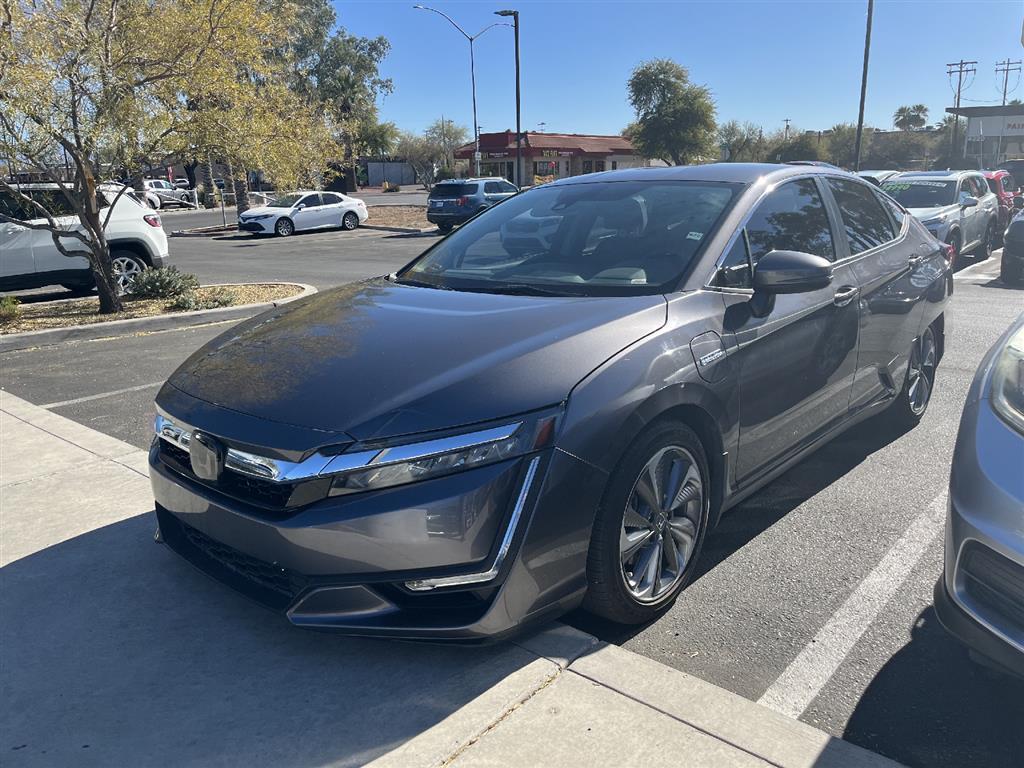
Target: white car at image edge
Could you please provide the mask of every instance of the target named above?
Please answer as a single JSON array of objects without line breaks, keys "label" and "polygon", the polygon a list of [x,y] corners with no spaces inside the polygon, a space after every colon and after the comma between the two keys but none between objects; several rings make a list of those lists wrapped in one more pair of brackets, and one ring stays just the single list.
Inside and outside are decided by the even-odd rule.
[{"label": "white car at image edge", "polygon": [[[41,225],[46,222],[37,209],[5,190],[0,190],[0,210],[15,222],[0,222],[0,292],[59,285],[76,292],[87,292],[95,286],[88,259],[83,256],[65,256],[57,250],[49,231],[32,229],[20,223]],[[158,214],[146,208],[129,188],[118,198],[121,185],[101,184],[97,190],[102,217],[110,216],[104,231],[109,245],[114,275],[120,292],[126,292],[137,275],[146,269],[165,266],[168,258],[168,241]],[[53,216],[59,226],[68,230],[81,230],[81,224],[55,182],[17,185],[18,191],[43,205]]]},{"label": "white car at image edge", "polygon": [[296,232],[330,228],[355,229],[369,218],[365,201],[334,192],[300,191],[283,195],[263,206],[249,209],[239,216],[239,230],[259,234],[275,234],[281,236],[289,236]]}]

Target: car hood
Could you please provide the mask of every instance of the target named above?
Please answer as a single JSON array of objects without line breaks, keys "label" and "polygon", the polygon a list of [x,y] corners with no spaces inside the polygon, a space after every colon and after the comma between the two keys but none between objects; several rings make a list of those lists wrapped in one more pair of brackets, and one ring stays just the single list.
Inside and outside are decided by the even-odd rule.
[{"label": "car hood", "polygon": [[259,215],[284,212],[287,209],[279,208],[273,208],[266,206],[259,206],[257,207],[251,207],[243,213],[239,215],[240,219],[248,218]]},{"label": "car hood", "polygon": [[943,215],[951,213],[957,210],[958,206],[954,205],[943,206],[924,208],[907,208],[908,212],[916,218],[923,221]]},{"label": "car hood", "polygon": [[379,279],[329,290],[278,308],[238,325],[194,353],[170,378],[169,385],[203,401],[263,419],[322,430],[344,432],[360,441],[455,427],[510,416],[563,401],[580,380],[614,354],[665,325],[667,303],[662,295],[622,297],[545,297],[484,294],[406,286]]}]

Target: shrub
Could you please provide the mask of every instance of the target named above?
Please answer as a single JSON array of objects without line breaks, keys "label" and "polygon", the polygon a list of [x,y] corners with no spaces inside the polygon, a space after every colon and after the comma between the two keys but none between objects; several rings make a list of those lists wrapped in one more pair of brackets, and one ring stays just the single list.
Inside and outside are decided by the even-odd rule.
[{"label": "shrub", "polygon": [[237,297],[233,292],[223,288],[218,288],[211,291],[206,295],[202,297],[194,290],[187,291],[179,295],[169,304],[167,308],[174,311],[197,311],[229,306],[235,302]]},{"label": "shrub", "polygon": [[148,269],[137,276],[132,284],[130,299],[172,299],[194,290],[200,286],[195,275],[181,272],[174,266],[164,268]]},{"label": "shrub", "polygon": [[21,311],[20,302],[16,297],[10,296],[0,297],[0,323],[12,323],[18,321],[21,316]]}]

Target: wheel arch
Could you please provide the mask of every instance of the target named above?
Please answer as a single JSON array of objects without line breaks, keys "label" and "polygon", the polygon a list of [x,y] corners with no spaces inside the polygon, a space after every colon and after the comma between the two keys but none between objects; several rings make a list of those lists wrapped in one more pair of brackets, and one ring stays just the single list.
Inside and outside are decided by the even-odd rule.
[{"label": "wheel arch", "polygon": [[112,258],[114,251],[127,251],[137,256],[149,267],[153,267],[153,261],[152,256],[149,250],[143,242],[135,239],[116,239],[108,241],[108,248]]}]

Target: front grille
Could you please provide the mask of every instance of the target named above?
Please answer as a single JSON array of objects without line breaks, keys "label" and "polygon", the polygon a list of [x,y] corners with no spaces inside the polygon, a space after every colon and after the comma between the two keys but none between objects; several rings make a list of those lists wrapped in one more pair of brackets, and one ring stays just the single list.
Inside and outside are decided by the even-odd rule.
[{"label": "front grille", "polygon": [[308,580],[304,576],[248,555],[214,539],[181,521],[177,520],[183,539],[195,550],[224,568],[262,588],[273,592],[291,601],[307,586]]},{"label": "front grille", "polygon": [[189,451],[160,438],[158,455],[164,465],[179,475],[238,501],[275,513],[289,512],[301,505],[310,503],[326,496],[328,484],[316,479],[299,483],[277,483],[228,470],[223,471],[219,480],[212,482],[201,479],[192,472]]},{"label": "front grille", "polygon": [[969,542],[965,547],[959,566],[964,593],[990,624],[1008,630],[1010,634],[1018,635],[1024,632],[1024,567],[989,548],[976,542]]}]

